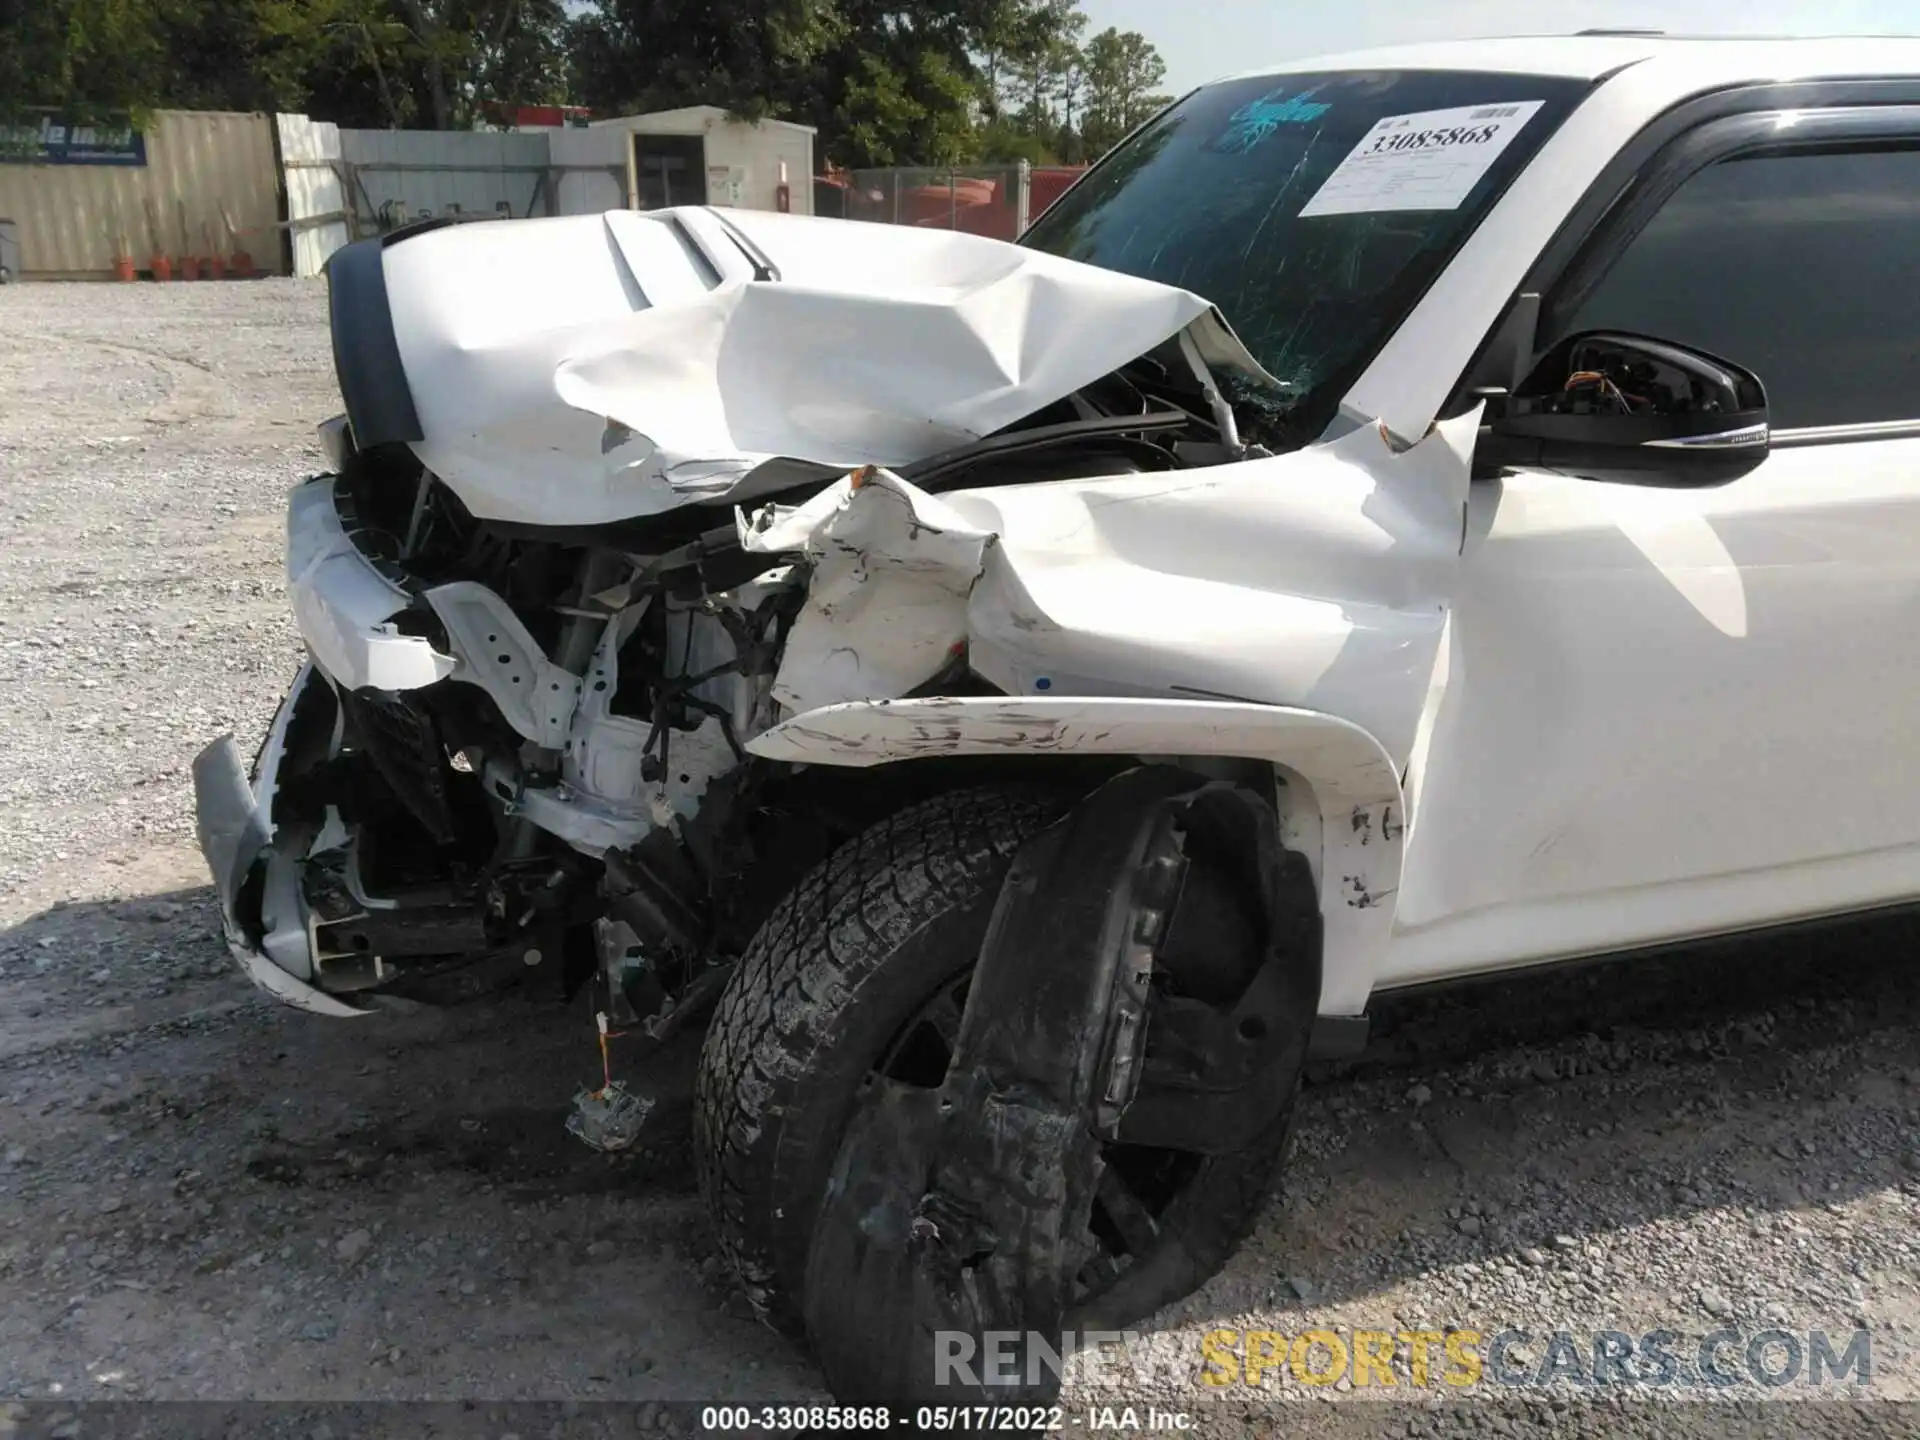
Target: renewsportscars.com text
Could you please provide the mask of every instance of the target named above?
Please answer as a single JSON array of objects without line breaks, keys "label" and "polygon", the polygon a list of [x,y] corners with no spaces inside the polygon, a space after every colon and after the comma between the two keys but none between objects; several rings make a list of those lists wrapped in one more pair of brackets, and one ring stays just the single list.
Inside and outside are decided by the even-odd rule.
[{"label": "renewsportscars.com text", "polygon": [[1014,1386],[1056,1376],[1095,1384],[1153,1379],[1212,1391],[1289,1385],[1385,1390],[1558,1387],[1722,1390],[1739,1387],[1777,1392],[1786,1387],[1860,1392],[1874,1381],[1870,1331],[1720,1329],[1701,1335],[1661,1329],[1642,1332],[1459,1328],[1390,1331],[1340,1327],[1297,1331],[1213,1329],[1200,1336],[1122,1332],[1075,1332],[1059,1335],[1014,1331],[937,1333],[933,1377],[939,1386]]}]

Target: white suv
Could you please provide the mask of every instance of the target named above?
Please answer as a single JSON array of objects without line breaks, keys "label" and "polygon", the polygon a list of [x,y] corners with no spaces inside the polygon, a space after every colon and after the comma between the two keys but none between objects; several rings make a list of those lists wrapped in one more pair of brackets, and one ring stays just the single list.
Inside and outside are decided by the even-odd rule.
[{"label": "white suv", "polygon": [[[289,529],[290,590],[312,654],[248,777],[228,740],[197,763],[202,835],[240,963],[289,1001],[343,1017],[507,983],[590,984],[620,1067],[673,1027],[708,1020],[696,1156],[730,1258],[757,1305],[805,1329],[844,1399],[937,1400],[935,1332],[1051,1329],[1131,1320],[1202,1282],[1250,1223],[1280,1154],[1303,1058],[1355,1045],[1380,990],[1894,905],[1920,894],[1920,772],[1903,760],[1920,712],[1901,642],[1920,621],[1920,42],[1691,40],[1601,35],[1425,46],[1313,61],[1201,87],[1124,141],[1012,247],[963,235],[704,208],[414,230],[349,247],[331,267],[335,354],[348,415],[324,428],[338,471],[295,490]],[[594,1144],[629,1144],[642,1117],[616,1082],[584,1095],[573,1125]]]}]

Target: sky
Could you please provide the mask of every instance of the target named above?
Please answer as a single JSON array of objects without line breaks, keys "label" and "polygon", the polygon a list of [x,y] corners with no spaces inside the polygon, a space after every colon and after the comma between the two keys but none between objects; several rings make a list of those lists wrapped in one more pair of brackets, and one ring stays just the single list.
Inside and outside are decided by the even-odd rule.
[{"label": "sky", "polygon": [[1168,67],[1164,90],[1174,95],[1209,79],[1299,57],[1410,41],[1572,31],[1592,27],[1661,29],[1674,34],[1920,34],[1920,0],[1563,0],[1548,6],[1537,0],[1184,0],[1080,0],[1092,34],[1109,26],[1140,32],[1157,47]]}]

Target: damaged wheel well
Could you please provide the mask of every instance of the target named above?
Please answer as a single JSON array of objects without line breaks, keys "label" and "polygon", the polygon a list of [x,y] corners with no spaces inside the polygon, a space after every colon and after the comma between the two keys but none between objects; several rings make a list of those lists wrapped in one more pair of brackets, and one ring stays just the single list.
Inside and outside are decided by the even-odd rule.
[{"label": "damaged wheel well", "polygon": [[[1050,756],[1010,753],[1005,755],[928,757],[856,769],[827,766],[782,767],[759,791],[760,806],[748,824],[753,858],[737,877],[747,891],[761,899],[729,926],[741,945],[799,876],[837,847],[885,819],[941,795],[1005,785],[1052,793],[1061,803],[1072,803],[1137,763],[1142,757],[1115,755]],[[1185,761],[1161,758],[1206,778],[1242,784],[1262,795],[1273,795],[1275,768],[1257,760],[1192,757]]]},{"label": "damaged wheel well", "polygon": [[1394,924],[1405,841],[1406,813],[1398,769],[1377,736],[1338,714],[1249,701],[1152,697],[1008,696],[931,697],[828,705],[774,727],[750,744],[753,754],[794,764],[822,764],[854,773],[904,760],[1013,757],[1027,762],[1118,756],[1174,764],[1213,778],[1258,777],[1250,782],[1276,799],[1282,844],[1302,856],[1313,877],[1323,918],[1321,1015],[1358,1016],[1363,1010]]}]

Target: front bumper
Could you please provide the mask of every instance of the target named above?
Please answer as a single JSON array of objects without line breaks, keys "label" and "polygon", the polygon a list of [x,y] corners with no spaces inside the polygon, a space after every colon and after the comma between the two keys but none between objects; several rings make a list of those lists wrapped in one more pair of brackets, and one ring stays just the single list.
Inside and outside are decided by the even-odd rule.
[{"label": "front bumper", "polygon": [[198,838],[218,895],[226,941],[236,961],[254,983],[288,1004],[320,1014],[345,1018],[368,1013],[313,986],[304,976],[312,974],[312,943],[306,907],[299,888],[298,857],[276,850],[273,806],[292,721],[311,685],[325,685],[308,664],[299,672],[262,745],[251,785],[232,735],[224,736],[198,754],[193,764]]},{"label": "front bumper", "polygon": [[289,498],[286,551],[289,594],[297,625],[314,659],[324,673],[346,690],[402,691],[423,688],[449,676],[457,666],[454,658],[435,651],[426,639],[399,632],[391,621],[411,603],[407,592],[383,575],[355,544],[340,516],[334,476],[323,476],[296,487]]}]

